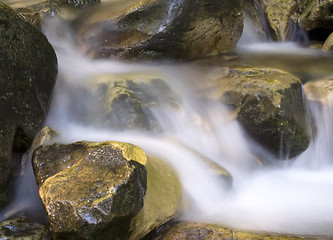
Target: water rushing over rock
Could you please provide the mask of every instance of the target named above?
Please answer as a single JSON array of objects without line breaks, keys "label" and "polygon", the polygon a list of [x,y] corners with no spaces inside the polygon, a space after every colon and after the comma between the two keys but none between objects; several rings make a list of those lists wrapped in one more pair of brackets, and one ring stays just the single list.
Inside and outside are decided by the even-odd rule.
[{"label": "water rushing over rock", "polygon": [[[137,145],[148,155],[157,156],[165,161],[174,169],[181,183],[181,189],[184,200],[184,213],[176,220],[183,221],[197,221],[228,226],[235,229],[283,234],[333,236],[333,195],[331,189],[333,185],[333,163],[331,151],[331,107],[309,97],[306,91],[305,105],[310,106],[302,117],[307,120],[311,140],[308,149],[288,160],[277,157],[247,134],[242,123],[237,120],[237,113],[231,104],[225,105],[221,95],[213,94],[205,97],[204,90],[218,90],[215,85],[208,85],[208,79],[217,79],[222,82],[231,75],[238,80],[266,71],[265,67],[283,69],[270,71],[282,73],[296,81],[301,95],[301,83],[315,80],[331,73],[332,54],[313,49],[306,49],[293,43],[267,44],[254,45],[242,40],[235,52],[222,56],[184,63],[148,62],[138,64],[107,60],[92,60],[80,53],[72,37],[70,26],[58,19],[54,19],[44,26],[45,32],[57,53],[59,65],[59,75],[50,111],[45,125],[50,126],[60,134],[54,141],[60,144],[71,144],[78,141],[120,141]],[[259,80],[254,77],[253,81],[232,87],[242,90],[252,89],[257,83],[258,89],[250,93],[251,98],[260,101],[263,93]],[[18,205],[0,211],[0,221],[30,207],[23,205],[21,200]],[[267,82],[278,84],[277,74],[268,75]],[[271,92],[273,103],[277,94],[285,94],[281,89]],[[304,110],[300,96],[292,101],[298,101],[299,110]],[[117,93],[116,103],[119,103],[118,111],[111,113],[115,108],[114,97]],[[176,215],[173,208],[168,215],[168,220]],[[109,117],[118,121],[105,124]],[[149,223],[149,230],[157,225]],[[140,231],[131,237],[141,236]],[[141,212],[150,211],[142,207]],[[283,110],[276,104],[277,111]],[[139,220],[136,228],[141,229]],[[241,98],[237,98],[242,103],[246,101]],[[102,76],[103,80],[95,80]]]}]

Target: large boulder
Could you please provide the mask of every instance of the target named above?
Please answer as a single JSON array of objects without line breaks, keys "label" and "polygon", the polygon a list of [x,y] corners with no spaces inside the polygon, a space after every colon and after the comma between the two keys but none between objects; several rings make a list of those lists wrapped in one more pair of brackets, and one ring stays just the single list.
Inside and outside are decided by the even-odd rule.
[{"label": "large boulder", "polygon": [[237,119],[251,136],[278,157],[283,158],[291,158],[298,155],[308,147],[309,141],[305,120],[306,116],[302,99],[302,88],[300,80],[295,76],[281,70],[270,68],[248,67],[231,67],[223,69],[220,76],[212,77],[212,79],[207,81],[206,90],[201,89],[201,94],[208,98],[213,98],[226,104],[235,114]]},{"label": "large boulder", "polygon": [[[166,58],[179,59],[193,59],[220,54],[220,53],[232,51],[241,35],[243,27],[243,18],[241,0],[227,0],[223,1],[207,0],[200,1],[194,0],[186,0],[182,1],[174,0],[142,0],[132,4],[125,3],[129,6],[123,8],[122,11],[111,11],[104,17],[97,16],[99,11],[89,16],[85,14],[76,21],[78,41],[83,51],[95,58],[106,58],[113,57],[131,59],[162,59]],[[111,4],[109,9],[118,9]],[[105,11],[105,6],[102,6],[101,11]]]},{"label": "large boulder", "polygon": [[49,146],[41,146],[34,151],[33,165],[39,188],[39,194],[47,212],[54,239],[125,239],[129,237],[130,222],[143,206],[143,198],[146,191],[147,179],[145,167],[147,157],[141,149],[131,144],[112,142],[95,143],[91,142],[79,142],[69,145],[54,144]]},{"label": "large boulder", "polygon": [[6,201],[6,195],[4,194],[8,185],[11,173],[11,159],[13,151],[18,152],[26,150],[29,146],[34,136],[41,126],[45,118],[50,100],[57,73],[57,61],[55,53],[52,47],[44,35],[34,27],[20,18],[13,10],[6,5],[0,2],[0,31],[1,35],[0,42],[0,54],[1,58],[0,65],[0,122],[2,123],[0,129],[0,206],[4,205]]},{"label": "large boulder", "polygon": [[40,188],[39,193],[49,218],[53,237],[59,239],[138,239],[144,236],[153,229],[178,216],[181,206],[181,188],[178,178],[170,166],[156,157],[147,157],[141,149],[131,144],[110,141],[101,143],[81,142],[65,145],[60,144],[44,145],[36,149],[34,153],[33,161],[37,182]]},{"label": "large boulder", "polygon": [[[82,103],[81,98],[71,100],[78,106],[76,111],[80,112],[80,120],[85,122],[85,123],[119,130],[128,129],[136,129],[147,130],[157,132],[162,130],[150,109],[152,107],[164,109],[163,108],[176,110],[180,108],[181,104],[180,98],[169,86],[166,81],[163,80],[163,76],[157,74],[147,73],[135,73],[133,74],[105,75],[97,76],[87,81],[83,92],[85,92],[84,99],[89,99],[94,103],[87,105]],[[99,116],[98,119],[94,116]]]}]

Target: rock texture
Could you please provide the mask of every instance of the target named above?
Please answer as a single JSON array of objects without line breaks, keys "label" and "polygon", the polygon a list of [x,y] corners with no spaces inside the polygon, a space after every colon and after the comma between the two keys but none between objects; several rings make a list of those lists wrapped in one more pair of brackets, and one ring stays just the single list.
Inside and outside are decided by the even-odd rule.
[{"label": "rock texture", "polygon": [[11,173],[11,162],[12,152],[20,152],[26,150],[31,143],[34,136],[39,129],[46,116],[51,95],[57,74],[57,60],[53,49],[44,35],[34,27],[21,18],[10,8],[6,5],[0,2],[0,34],[1,32],[0,45],[0,120],[1,124],[0,131],[0,206],[5,204],[6,200],[6,188],[9,182]]},{"label": "rock texture", "polygon": [[266,18],[269,24],[272,36],[274,40],[281,41],[286,40],[289,34],[291,17],[296,9],[297,5],[297,2],[293,0],[260,0],[263,11]]},{"label": "rock texture", "polygon": [[130,238],[132,240],[140,239],[154,229],[159,227],[168,221],[177,218],[181,210],[181,185],[173,169],[166,163],[162,160],[152,156],[148,156],[146,168],[147,170],[147,191],[144,199],[144,203],[143,207],[135,218],[132,220],[131,225],[132,232]]},{"label": "rock texture", "polygon": [[[86,99],[90,99],[93,104],[85,105],[82,106],[82,100],[78,98],[77,105],[82,107],[82,116],[79,120],[83,120],[86,124],[90,124],[119,130],[128,129],[135,129],[148,130],[154,132],[160,132],[161,128],[151,112],[150,108],[154,107],[178,110],[181,106],[180,97],[168,86],[167,82],[163,80],[163,76],[155,75],[157,74],[133,73],[135,74],[107,75],[98,76],[88,81],[86,85]],[[97,120],[96,116],[99,116]]]},{"label": "rock texture", "polygon": [[309,143],[309,139],[306,128],[305,119],[306,117],[302,100],[302,89],[300,80],[293,75],[278,69],[269,68],[247,67],[232,67],[226,69],[224,74],[219,77],[214,77],[207,86],[206,89],[201,89],[201,94],[209,98],[213,98],[226,104],[235,112],[237,118],[246,130],[253,138],[264,146],[277,156],[281,158],[286,158],[293,157],[299,154],[307,148]]},{"label": "rock texture", "polygon": [[133,217],[139,212],[143,205],[143,198],[146,191],[147,179],[145,167],[147,157],[141,149],[131,144],[115,142],[104,142],[100,143],[86,142],[78,142],[70,145],[55,144],[48,146],[41,146],[35,150],[33,160],[35,173],[39,187],[39,193],[49,218],[52,234],[55,239],[128,239],[130,232],[130,224]]},{"label": "rock texture", "polygon": [[35,223],[30,222],[29,219],[25,218],[26,217],[23,217],[19,218],[8,220],[1,222],[0,223],[0,235],[1,239],[15,239],[20,240],[18,239],[31,240],[52,240],[51,235],[47,228],[45,226]]},{"label": "rock texture", "polygon": [[[215,55],[233,50],[241,34],[243,26],[243,16],[241,6],[241,1],[237,0],[229,1],[223,1],[205,0],[201,1],[191,0],[143,0],[129,6],[121,12],[110,14],[104,19],[100,19],[96,20],[97,17],[84,15],[82,19],[78,21],[78,41],[83,51],[95,58],[104,58],[147,59],[163,59],[167,58],[176,59],[193,59]],[[85,24],[80,24],[82,20]]]},{"label": "rock texture", "polygon": [[235,230],[224,226],[213,224],[202,223],[194,222],[176,222],[178,223],[171,224],[164,229],[161,230],[152,235],[149,239],[156,240],[181,240],[186,239],[197,240],[201,239],[210,240],[215,240],[219,239],[228,240],[298,240],[305,239],[309,240],[322,239],[322,238],[285,235],[272,234],[268,233],[253,233]]}]

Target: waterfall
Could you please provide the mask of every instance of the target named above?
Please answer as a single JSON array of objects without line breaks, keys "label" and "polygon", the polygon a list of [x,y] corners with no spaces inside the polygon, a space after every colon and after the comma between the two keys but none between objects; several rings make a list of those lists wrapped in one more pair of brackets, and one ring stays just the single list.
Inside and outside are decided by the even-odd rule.
[{"label": "waterfall", "polygon": [[[97,141],[110,140],[130,142],[139,146],[148,153],[162,157],[174,168],[180,178],[188,207],[181,219],[203,221],[222,224],[239,229],[295,234],[318,235],[322,234],[333,235],[333,193],[331,189],[333,185],[332,150],[332,130],[330,124],[332,120],[332,107],[325,109],[312,104],[309,109],[315,117],[318,133],[311,143],[309,149],[287,165],[283,164],[264,168],[258,165],[252,155],[253,151],[271,161],[279,162],[247,136],[238,122],[231,119],[227,107],[219,103],[208,103],[195,98],[190,86],[200,86],[202,77],[207,77],[208,73],[203,73],[196,66],[189,64],[159,64],[155,63],[143,64],[131,64],[108,60],[94,60],[86,58],[76,48],[71,38],[70,32],[63,23],[55,19],[45,27],[45,33],[56,51],[59,63],[59,75],[46,125],[50,126],[60,133],[60,137],[56,140],[63,143],[85,140]],[[88,113],[96,107],[77,89],[91,76],[103,74],[139,73],[154,72],[163,76],[173,90],[182,96],[183,108],[179,111],[152,109],[153,114],[163,130],[163,134],[153,134],[146,131],[130,130],[118,131],[85,124],[76,114],[81,111]],[[233,185],[231,189],[225,186],[218,177],[212,175],[202,156],[229,170],[233,178]],[[294,44],[289,43],[278,49],[281,45],[268,44],[265,50],[261,44],[260,51],[267,53],[272,49],[286,55],[300,57],[303,50]],[[245,47],[240,44],[238,49],[240,56],[245,50],[256,51],[255,44]],[[12,210],[4,209],[2,218],[10,216]],[[24,205],[20,206],[20,201],[14,213],[24,210]]]}]

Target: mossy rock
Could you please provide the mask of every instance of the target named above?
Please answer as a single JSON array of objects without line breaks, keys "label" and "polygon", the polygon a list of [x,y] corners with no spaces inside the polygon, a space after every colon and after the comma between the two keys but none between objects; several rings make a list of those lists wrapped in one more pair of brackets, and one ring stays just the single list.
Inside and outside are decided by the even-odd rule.
[{"label": "mossy rock", "polygon": [[55,53],[52,47],[44,35],[29,23],[25,21],[6,5],[0,2],[0,31],[1,35],[0,42],[0,55],[3,59],[0,63],[0,120],[2,124],[0,130],[0,206],[5,204],[6,200],[6,196],[1,194],[6,191],[12,170],[11,169],[11,162],[12,152],[21,152],[27,150],[46,117],[53,88],[56,80],[57,72],[57,61]]},{"label": "mossy rock", "polygon": [[301,26],[307,30],[320,29],[333,29],[333,2],[330,0],[308,0],[303,3],[303,8],[298,20]]},{"label": "mossy rock", "polygon": [[0,235],[1,239],[8,239],[40,240],[52,240],[51,235],[48,229],[44,226],[40,224],[30,222],[28,218],[22,217],[19,218],[12,219],[1,222],[0,223]]},{"label": "mossy rock", "polygon": [[146,192],[147,180],[145,167],[147,160],[145,153],[139,148],[131,144],[110,141],[101,143],[87,142],[79,142],[67,145],[55,144],[48,146],[41,146],[35,150],[33,158],[33,165],[39,188],[39,193],[49,218],[52,234],[55,239],[128,239],[130,232],[130,223],[134,216],[138,214],[143,205],[143,199]]},{"label": "mossy rock", "polygon": [[287,39],[289,33],[290,27],[290,19],[293,14],[297,8],[297,1],[293,0],[259,0],[260,4],[268,23],[269,29],[273,38],[278,41],[282,41]]},{"label": "mossy rock", "polygon": [[[156,74],[136,73],[132,74],[104,75],[94,77],[86,82],[85,89],[85,99],[89,99],[94,103],[88,106],[82,105],[76,109],[81,109],[80,120],[89,124],[120,130],[127,129],[133,129],[148,130],[154,132],[159,132],[162,130],[149,108],[165,108],[177,111],[181,106],[180,98],[169,86],[162,76]],[[82,103],[81,99],[75,100],[74,98],[73,102],[77,101],[78,106]],[[95,116],[100,116],[97,120]]]},{"label": "mossy rock", "polygon": [[[98,19],[99,11],[89,16],[85,15],[76,21],[78,41],[83,51],[89,55],[96,58],[154,59],[194,59],[232,51],[241,35],[243,27],[243,16],[242,12],[241,1],[237,0],[229,1],[223,1],[205,0],[201,1],[191,0],[180,1],[166,0],[143,0],[135,2],[127,7],[123,11],[108,15],[103,19]],[[100,11],[106,11],[102,7]],[[112,4],[108,7],[112,8]]]},{"label": "mossy rock", "polygon": [[306,116],[302,99],[302,88],[300,80],[295,76],[281,70],[270,68],[248,67],[231,67],[226,69],[220,77],[216,77],[207,83],[205,90],[201,88],[201,93],[207,97],[215,99],[224,103],[234,112],[237,119],[251,136],[260,143],[277,156],[283,159],[295,157],[302,152],[308,147],[309,141],[306,125]]},{"label": "mossy rock", "polygon": [[300,236],[286,235],[282,235],[270,233],[255,233],[235,230],[221,225],[204,223],[196,222],[178,222],[167,224],[164,228],[160,229],[149,236],[149,240],[181,240],[185,239],[198,240],[214,240],[219,239],[224,240],[298,240],[305,239],[309,240],[330,239],[328,238],[316,237]]}]

